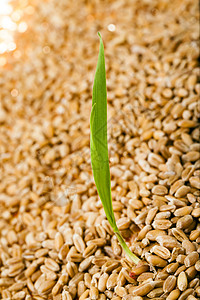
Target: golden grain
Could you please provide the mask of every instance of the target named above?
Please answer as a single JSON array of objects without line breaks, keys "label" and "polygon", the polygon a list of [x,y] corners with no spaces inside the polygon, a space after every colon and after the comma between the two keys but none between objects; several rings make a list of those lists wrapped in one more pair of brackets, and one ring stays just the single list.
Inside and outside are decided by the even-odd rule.
[{"label": "golden grain", "polygon": [[[175,0],[172,9],[168,3],[157,2],[156,9],[149,1],[148,10],[141,0],[133,8],[128,1],[116,0],[112,7],[100,1],[97,8],[92,1],[86,5],[84,1],[79,3],[81,14],[77,14],[77,2],[53,1],[44,3],[19,4],[19,11],[34,11],[27,20],[27,32],[16,41],[16,50],[1,56],[7,63],[0,69],[2,91],[0,113],[0,127],[2,174],[0,185],[0,246],[0,299],[40,300],[53,297],[57,300],[87,299],[140,300],[148,298],[157,300],[161,298],[184,300],[200,296],[199,281],[196,277],[199,270],[199,222],[200,154],[198,120],[199,116],[198,97],[199,90],[197,61],[198,53],[197,38],[197,5],[188,0],[188,8],[182,13],[185,3]],[[106,42],[105,52],[107,57],[115,56],[115,62],[106,59],[108,95],[108,134],[113,208],[117,223],[130,249],[149,263],[136,266],[127,259],[106,217],[93,180],[89,158],[89,118],[93,71],[95,64],[96,39],[91,39],[96,24],[97,9],[100,16]],[[112,9],[113,16],[117,15],[117,25],[106,24]],[[82,43],[84,33],[88,36],[89,48]],[[136,20],[134,33],[130,30],[134,18]],[[185,25],[190,21],[189,31],[185,31]],[[38,18],[45,21],[38,23]]]}]

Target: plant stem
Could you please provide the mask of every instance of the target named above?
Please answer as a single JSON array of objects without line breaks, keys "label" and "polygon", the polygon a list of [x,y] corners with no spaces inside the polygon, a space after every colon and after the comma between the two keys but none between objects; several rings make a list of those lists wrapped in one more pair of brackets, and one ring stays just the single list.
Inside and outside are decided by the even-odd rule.
[{"label": "plant stem", "polygon": [[114,231],[118,239],[120,244],[126,253],[132,261],[136,264],[138,264],[140,260],[136,255],[132,253],[127,245],[119,231],[119,230],[115,231]]}]

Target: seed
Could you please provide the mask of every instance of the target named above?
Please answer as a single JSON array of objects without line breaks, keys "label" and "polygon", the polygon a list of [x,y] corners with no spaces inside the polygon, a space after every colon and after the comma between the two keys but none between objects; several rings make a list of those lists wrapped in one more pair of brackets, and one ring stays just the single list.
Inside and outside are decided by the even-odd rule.
[{"label": "seed", "polygon": [[182,242],[182,246],[185,250],[185,253],[188,254],[196,250],[195,246],[191,241],[187,240],[183,240]]},{"label": "seed", "polygon": [[170,189],[170,195],[173,195],[177,190],[183,186],[184,182],[182,180],[179,180],[175,181],[172,185]]},{"label": "seed", "polygon": [[167,188],[164,186],[161,185],[157,185],[152,188],[152,193],[156,195],[166,195],[168,192]]},{"label": "seed", "polygon": [[197,260],[195,264],[195,268],[199,273],[200,269],[200,260],[199,260],[198,261]]},{"label": "seed", "polygon": [[171,221],[163,219],[158,219],[160,220],[154,220],[154,222],[152,224],[153,228],[156,229],[161,230],[165,230],[170,228],[172,224]]},{"label": "seed", "polygon": [[195,263],[198,261],[199,257],[199,254],[196,252],[191,252],[193,253],[189,253],[186,257],[184,261],[184,263],[187,268],[192,266],[196,264]]},{"label": "seed", "polygon": [[189,215],[191,213],[192,209],[192,207],[190,206],[186,206],[175,210],[174,215],[180,217],[187,215]]},{"label": "seed", "polygon": [[145,220],[147,213],[146,209],[145,211],[139,213],[139,214],[134,220],[135,224],[138,225],[143,224]]},{"label": "seed", "polygon": [[79,296],[79,300],[83,300],[88,299],[89,294],[90,290],[88,289],[86,290]]},{"label": "seed", "polygon": [[187,277],[184,271],[182,271],[178,276],[177,281],[177,285],[180,291],[185,291],[187,288],[188,283],[187,278]]},{"label": "seed", "polygon": [[154,266],[161,267],[165,267],[167,265],[167,261],[158,256],[149,254],[147,253],[145,253],[145,257],[149,264]]},{"label": "seed", "polygon": [[81,281],[78,283],[77,292],[78,297],[80,297],[86,290],[86,286],[84,282],[85,281]]},{"label": "seed", "polygon": [[143,227],[138,234],[137,239],[139,240],[143,240],[141,239],[145,238],[146,234],[153,228],[149,225],[147,225]]},{"label": "seed", "polygon": [[[41,281],[41,282],[37,288],[36,288],[38,292],[40,295],[43,294],[48,294],[49,292],[55,284],[55,281],[50,281],[52,280],[46,281],[45,282],[42,278]],[[37,286],[35,283],[35,287]]]},{"label": "seed", "polygon": [[134,278],[131,276],[131,272],[128,272],[130,271],[125,268],[122,268],[121,270],[126,280],[130,283],[135,283],[136,282]]},{"label": "seed", "polygon": [[198,299],[193,296],[193,295],[189,295],[187,298],[187,300],[196,300]]},{"label": "seed", "polygon": [[101,238],[96,238],[98,239],[94,239],[87,242],[87,246],[90,246],[88,245],[93,244],[99,247],[101,247],[105,245],[106,243],[105,239]]},{"label": "seed", "polygon": [[[106,268],[105,271],[106,269],[106,271],[109,270],[109,266],[110,267],[111,267],[113,262],[109,262],[107,265],[106,263],[108,260],[109,259],[105,256],[98,256],[100,257],[96,256],[98,257],[94,257],[92,261],[93,264],[100,267],[104,265],[104,264],[106,265],[102,268]],[[107,266],[108,268],[107,270],[107,268]]]},{"label": "seed", "polygon": [[190,187],[188,187],[184,185],[178,189],[175,194],[175,197],[180,198],[180,197],[184,197],[190,190]]},{"label": "seed", "polygon": [[96,227],[95,227],[98,234],[100,238],[106,238],[106,233],[107,235],[106,231],[102,225],[98,224],[97,223]]},{"label": "seed", "polygon": [[172,275],[171,275],[169,276],[168,276],[164,282],[163,287],[164,292],[167,293],[171,292],[175,287],[176,285],[176,277]]},{"label": "seed", "polygon": [[194,172],[195,169],[193,165],[190,165],[186,167],[183,171],[181,175],[182,176],[182,180],[184,181],[188,181],[190,177],[191,177]]},{"label": "seed", "polygon": [[73,299],[70,293],[69,292],[64,290],[62,293],[62,300],[73,300]]},{"label": "seed", "polygon": [[111,240],[111,244],[113,252],[116,256],[120,255],[122,251],[122,249],[120,245],[118,243],[117,237],[114,235]]},{"label": "seed", "polygon": [[55,248],[59,253],[59,251],[63,245],[64,244],[64,240],[60,232],[57,232],[55,238]]},{"label": "seed", "polygon": [[26,295],[25,291],[19,291],[21,292],[17,292],[13,297],[13,299],[20,300],[20,299],[24,299]]},{"label": "seed", "polygon": [[69,286],[77,285],[79,282],[83,280],[84,276],[84,274],[79,272],[69,281]]},{"label": "seed", "polygon": [[73,262],[81,262],[82,260],[83,259],[81,254],[79,253],[72,253],[72,254],[68,256],[68,259]]},{"label": "seed", "polygon": [[133,208],[135,210],[140,209],[144,206],[142,201],[135,199],[131,199],[129,202],[129,203],[132,209]]},{"label": "seed", "polygon": [[109,273],[111,272],[119,266],[119,261],[111,260],[107,260],[109,261],[105,261],[107,262],[103,264],[102,269],[103,272]]},{"label": "seed", "polygon": [[166,235],[161,235],[163,236],[157,236],[156,240],[160,245],[165,247],[169,249],[172,249],[176,247],[179,247],[180,245],[176,239],[174,237]]},{"label": "seed", "polygon": [[130,222],[129,218],[123,217],[125,218],[122,218],[118,220],[117,221],[117,225],[119,230],[123,230],[129,228],[130,224]]},{"label": "seed", "polygon": [[181,272],[186,270],[186,266],[184,265],[183,265],[179,267],[174,274],[174,276],[178,276]]},{"label": "seed", "polygon": [[182,156],[183,161],[188,162],[193,162],[199,159],[199,152],[197,151],[191,151],[186,154]]},{"label": "seed", "polygon": [[146,224],[149,225],[151,224],[158,210],[158,208],[156,207],[152,208],[151,208],[148,213],[145,221]]},{"label": "seed", "polygon": [[199,278],[194,278],[191,282],[190,280],[189,287],[192,288],[197,288],[199,285]]},{"label": "seed", "polygon": [[[56,280],[57,276],[57,274],[46,267],[47,266],[42,265],[40,268],[41,272],[45,274],[47,279],[50,280]],[[35,281],[33,277],[34,274],[35,274],[35,277],[37,277],[37,275],[35,273],[32,275],[32,278],[31,276],[32,281]],[[42,274],[38,273],[38,278],[39,276]]]},{"label": "seed", "polygon": [[112,298],[114,300],[121,300],[121,297],[117,296]]},{"label": "seed", "polygon": [[166,232],[162,230],[151,230],[147,232],[146,237],[147,238],[152,241],[156,241],[157,237],[161,236],[162,238],[165,234],[166,236]]},{"label": "seed", "polygon": [[187,215],[182,217],[177,221],[176,227],[179,229],[185,229],[189,227],[193,222],[193,217],[191,215]]},{"label": "seed", "polygon": [[198,286],[195,291],[198,297],[200,296],[200,287]]},{"label": "seed", "polygon": [[178,262],[174,262],[176,263],[172,263],[168,265],[167,264],[166,271],[171,274],[172,272],[172,274],[175,273],[175,272],[179,266]]},{"label": "seed", "polygon": [[117,281],[118,274],[116,273],[112,273],[107,280],[106,286],[108,290],[110,290],[114,289],[115,286]]},{"label": "seed", "polygon": [[51,271],[44,266],[42,266],[41,265],[40,270],[37,271],[33,273],[31,277],[31,281],[34,282],[42,275],[42,273],[41,269],[43,268],[44,267],[51,272],[53,271]]},{"label": "seed", "polygon": [[49,258],[45,258],[45,264],[47,268],[55,272],[58,271],[59,271],[60,267],[59,266],[53,259]]},{"label": "seed", "polygon": [[148,156],[148,161],[151,165],[155,167],[159,167],[159,165],[164,163],[165,161],[162,156],[159,155],[154,153],[150,153]]},{"label": "seed", "polygon": [[177,262],[181,264],[184,264],[184,260],[186,256],[187,255],[179,254],[176,259]]},{"label": "seed", "polygon": [[127,295],[127,291],[126,288],[118,286],[116,286],[114,290],[116,294],[120,297],[123,297]]},{"label": "seed", "polygon": [[169,295],[167,296],[166,300],[174,300],[178,299],[179,295],[180,295],[180,291],[177,289],[172,291],[171,291]]},{"label": "seed", "polygon": [[186,235],[182,230],[175,228],[173,228],[172,231],[172,233],[177,239],[178,240],[182,242],[185,240],[189,240],[188,239]]},{"label": "seed", "polygon": [[109,220],[103,220],[102,223],[103,228],[107,231],[108,234],[113,235],[113,230],[111,226],[108,221]]},{"label": "seed", "polygon": [[50,250],[55,248],[55,243],[53,239],[49,239],[42,242],[42,247],[45,248],[50,249]]},{"label": "seed", "polygon": [[158,214],[156,216],[155,219],[166,219],[170,218],[171,214],[171,212],[165,211],[163,212],[156,213]]},{"label": "seed", "polygon": [[151,282],[146,283],[143,285],[138,287],[133,290],[132,295],[140,296],[144,296],[146,295],[154,288],[155,284],[152,280]]},{"label": "seed", "polygon": [[76,248],[78,252],[83,253],[85,249],[85,247],[86,247],[84,242],[82,238],[79,234],[74,234],[73,237],[73,241]]},{"label": "seed", "polygon": [[198,218],[200,217],[200,208],[198,207],[199,208],[194,208],[191,214],[193,217]]},{"label": "seed", "polygon": [[78,269],[75,263],[73,262],[68,262],[66,266],[66,270],[70,277],[73,278],[75,275],[76,274],[78,273]]},{"label": "seed", "polygon": [[132,269],[131,271],[137,276],[143,273],[144,272],[148,271],[149,270],[149,266],[146,264],[139,265],[138,263],[138,266],[137,266],[133,268]]},{"label": "seed", "polygon": [[200,189],[200,181],[198,177],[191,177],[190,176],[189,181],[191,185],[192,186],[198,189]]},{"label": "seed", "polygon": [[60,292],[62,289],[63,285],[58,281],[54,286],[52,290],[52,293],[55,297],[59,292],[60,294]]},{"label": "seed", "polygon": [[90,288],[89,296],[90,294],[90,299],[93,300],[94,299],[98,299],[99,297],[99,293],[97,288],[93,286]]},{"label": "seed", "polygon": [[147,295],[148,298],[154,298],[155,299],[157,297],[161,296],[162,293],[163,295],[163,288],[161,287],[154,289],[149,293]]},{"label": "seed", "polygon": [[49,251],[48,249],[42,249],[44,248],[37,250],[35,253],[35,257],[37,258],[42,257],[47,255]]},{"label": "seed", "polygon": [[24,268],[24,264],[20,262],[19,263],[15,263],[15,264],[9,266],[8,272],[8,276],[10,277],[14,277],[18,275]]},{"label": "seed", "polygon": [[80,263],[79,268],[79,272],[82,272],[88,269],[92,262],[93,258],[93,256],[90,256],[86,258]]},{"label": "seed", "polygon": [[173,94],[171,89],[167,88],[166,88],[162,91],[162,95],[166,98],[170,99],[172,97],[172,93]]},{"label": "seed", "polygon": [[15,283],[8,289],[11,291],[17,291],[22,290],[25,285],[25,283],[19,282]]},{"label": "seed", "polygon": [[60,260],[65,260],[69,251],[69,246],[66,244],[64,244],[61,248],[59,252],[58,257]]},{"label": "seed", "polygon": [[171,255],[169,250],[165,247],[157,245],[155,245],[151,250],[151,251],[160,257],[166,260],[167,259],[171,256],[169,255]]},{"label": "seed", "polygon": [[90,288],[91,284],[91,279],[92,281],[91,275],[88,273],[84,273],[84,281],[87,288]]},{"label": "seed", "polygon": [[191,280],[196,276],[197,272],[195,268],[195,266],[193,266],[189,267],[188,269],[186,269],[185,273],[186,273],[189,280]]},{"label": "seed", "polygon": [[182,292],[179,298],[179,300],[183,300],[187,299],[187,297],[193,293],[193,289],[190,288]]},{"label": "seed", "polygon": [[196,229],[196,230],[191,231],[189,238],[191,241],[195,241],[200,235],[200,231]]},{"label": "seed", "polygon": [[155,276],[154,275],[153,273],[147,272],[143,272],[145,273],[141,273],[137,278],[137,280],[139,283],[147,280],[148,279],[152,279],[153,280]]},{"label": "seed", "polygon": [[122,270],[121,270],[118,275],[117,282],[117,283],[119,286],[123,286],[125,284],[126,280],[126,279],[124,275]]},{"label": "seed", "polygon": [[103,273],[100,277],[98,283],[98,289],[100,292],[104,292],[106,289],[107,279],[108,281],[109,275],[107,273]]}]

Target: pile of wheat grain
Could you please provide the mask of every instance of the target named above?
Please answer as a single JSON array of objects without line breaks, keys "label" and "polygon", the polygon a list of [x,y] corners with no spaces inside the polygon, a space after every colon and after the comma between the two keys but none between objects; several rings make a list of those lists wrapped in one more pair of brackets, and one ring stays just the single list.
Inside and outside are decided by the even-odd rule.
[{"label": "pile of wheat grain", "polygon": [[[52,0],[38,2],[33,16],[29,19],[27,32],[17,38],[17,50],[8,56],[8,63],[0,72],[1,105],[0,110],[0,155],[1,160],[0,203],[0,299],[33,300],[51,299],[56,300],[86,299],[139,300],[145,299],[194,300],[200,297],[199,261],[200,243],[200,151],[198,119],[200,115],[198,71],[198,17],[197,1],[185,0],[163,1],[83,1]],[[90,162],[89,137],[89,119],[91,108],[92,85],[97,59],[99,42],[96,32],[100,30],[105,43],[108,95],[108,131],[113,205],[117,224],[132,251],[144,260],[143,264],[136,266],[126,258],[106,218],[94,184]]]}]

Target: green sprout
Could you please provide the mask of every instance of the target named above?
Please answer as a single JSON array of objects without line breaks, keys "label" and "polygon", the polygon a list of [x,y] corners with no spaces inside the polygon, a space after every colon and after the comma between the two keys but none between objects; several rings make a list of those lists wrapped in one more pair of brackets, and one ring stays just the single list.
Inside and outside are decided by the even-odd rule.
[{"label": "green sprout", "polygon": [[105,213],[108,220],[121,245],[125,252],[136,265],[140,260],[137,256],[132,253],[125,242],[116,224],[115,218],[113,210],[111,194],[111,186],[110,173],[108,152],[107,133],[107,101],[106,78],[104,48],[102,39],[100,33],[98,33],[100,40],[100,46],[98,59],[96,71],[94,81],[93,88],[92,105],[92,109],[90,119],[90,132],[91,130],[90,138],[91,160],[93,174],[98,193],[104,208]]}]

